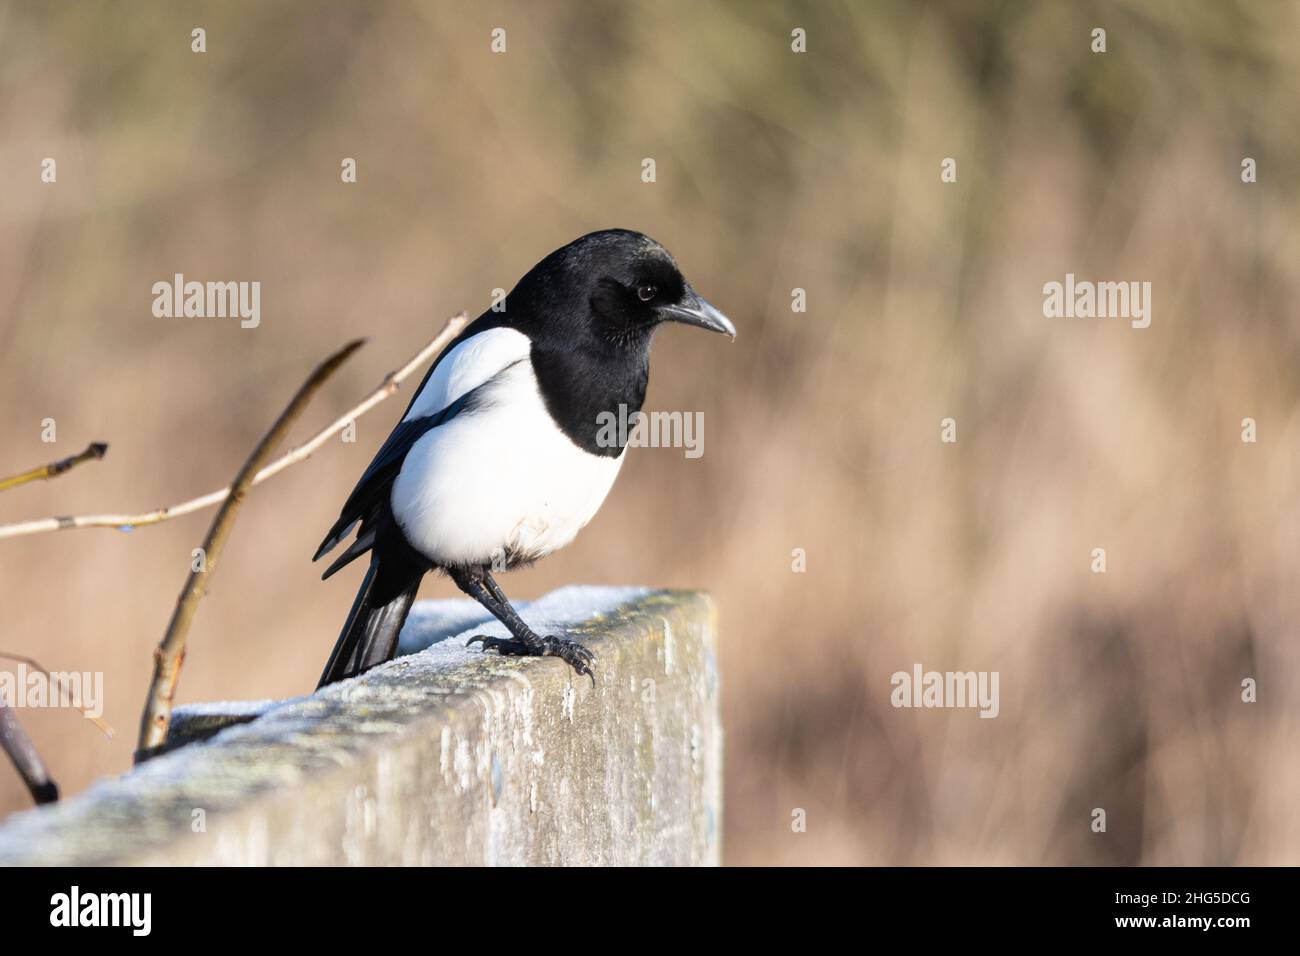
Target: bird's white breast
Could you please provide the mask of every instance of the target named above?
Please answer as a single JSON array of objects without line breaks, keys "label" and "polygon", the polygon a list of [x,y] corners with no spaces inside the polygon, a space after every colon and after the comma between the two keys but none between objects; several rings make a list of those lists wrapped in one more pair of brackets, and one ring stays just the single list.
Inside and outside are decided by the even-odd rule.
[{"label": "bird's white breast", "polygon": [[[483,342],[461,369],[447,369],[438,398],[451,400],[487,380],[474,409],[430,430],[413,445],[392,488],[391,504],[401,530],[413,547],[432,560],[444,564],[489,564],[504,553],[539,558],[569,543],[597,512],[617,475],[623,457],[596,456],[582,450],[559,429],[545,407],[527,353],[517,358],[519,344],[508,337],[527,338],[512,330],[492,330],[474,338],[498,334],[495,341]],[[506,367],[484,375],[484,368],[504,359]],[[422,407],[426,395],[422,392],[412,409]],[[434,386],[440,367],[428,384]]]}]

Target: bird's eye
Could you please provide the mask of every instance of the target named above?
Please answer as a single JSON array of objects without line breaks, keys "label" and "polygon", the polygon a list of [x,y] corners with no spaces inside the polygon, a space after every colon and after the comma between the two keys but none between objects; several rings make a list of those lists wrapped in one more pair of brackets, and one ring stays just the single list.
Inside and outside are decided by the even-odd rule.
[{"label": "bird's eye", "polygon": [[648,302],[655,297],[657,291],[656,287],[652,285],[643,285],[638,288],[637,293],[639,299],[644,302]]}]

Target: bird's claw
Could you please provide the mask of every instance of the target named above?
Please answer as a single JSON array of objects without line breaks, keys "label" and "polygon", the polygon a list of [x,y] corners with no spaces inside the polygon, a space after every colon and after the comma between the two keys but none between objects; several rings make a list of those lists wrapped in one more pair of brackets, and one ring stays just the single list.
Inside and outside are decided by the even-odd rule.
[{"label": "bird's claw", "polygon": [[559,658],[569,664],[578,674],[590,677],[594,686],[595,679],[592,667],[595,661],[595,654],[582,645],[569,639],[553,636],[540,637],[530,640],[515,638],[501,638],[484,635],[475,635],[467,641],[466,648],[477,642],[481,643],[485,652],[494,649],[503,656],[551,656]]}]

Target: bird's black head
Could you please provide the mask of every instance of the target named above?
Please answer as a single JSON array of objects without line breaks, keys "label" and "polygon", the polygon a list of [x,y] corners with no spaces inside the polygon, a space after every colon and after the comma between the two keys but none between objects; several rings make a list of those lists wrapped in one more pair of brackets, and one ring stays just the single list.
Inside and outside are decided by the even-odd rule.
[{"label": "bird's black head", "polygon": [[590,337],[617,347],[644,348],[656,327],[665,322],[677,322],[734,336],[737,332],[729,319],[699,295],[684,278],[672,256],[659,243],[636,231],[613,229],[588,234],[549,254],[521,280],[508,299],[508,309],[522,298],[533,313],[554,332],[571,341]]}]

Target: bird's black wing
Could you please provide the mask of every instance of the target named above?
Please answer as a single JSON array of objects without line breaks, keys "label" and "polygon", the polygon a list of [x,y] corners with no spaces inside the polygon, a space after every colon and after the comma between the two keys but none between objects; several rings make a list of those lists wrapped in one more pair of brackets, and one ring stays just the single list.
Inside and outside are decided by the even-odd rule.
[{"label": "bird's black wing", "polygon": [[375,543],[375,528],[371,520],[384,505],[392,484],[400,470],[405,456],[416,441],[435,425],[435,415],[401,422],[390,435],[353,490],[341,510],[340,516],[330,530],[313,557],[313,562],[335,548],[351,531],[358,522],[363,522],[362,531],[352,545],[325,571],[323,578],[327,578],[354,559],[369,550]]},{"label": "bird's black wing", "polygon": [[374,546],[376,529],[373,520],[381,510],[389,507],[389,494],[406,456],[415,443],[430,430],[476,407],[483,399],[485,382],[465,394],[437,413],[400,422],[380,449],[344,504],[340,516],[325,537],[313,558],[313,562],[338,546],[359,521],[362,526],[356,541],[322,574],[325,579]]},{"label": "bird's black wing", "polygon": [[[390,489],[410,448],[430,429],[469,409],[476,402],[474,389],[435,414],[399,422],[357,483],[341,510],[340,516],[327,534],[313,557],[314,561],[336,548],[359,521],[363,524],[357,540],[324,574],[325,579],[374,545],[374,533],[367,534],[367,524],[374,525],[373,519],[381,508],[387,507]],[[487,312],[471,323],[448,345],[429,368],[420,384],[415,390],[404,414],[408,414],[440,364],[456,353],[456,348],[468,339],[485,331],[510,324],[503,313]]]}]

